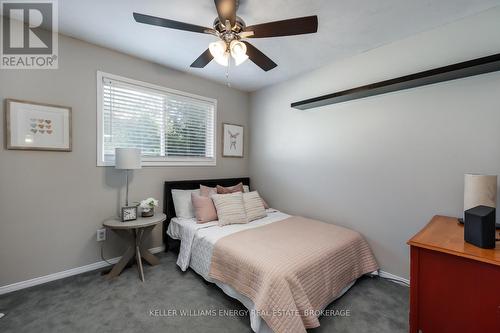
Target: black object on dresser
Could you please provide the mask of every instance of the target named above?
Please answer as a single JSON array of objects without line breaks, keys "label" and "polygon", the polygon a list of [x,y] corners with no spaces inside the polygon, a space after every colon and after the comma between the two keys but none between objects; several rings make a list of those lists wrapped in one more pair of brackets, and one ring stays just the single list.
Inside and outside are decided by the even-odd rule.
[{"label": "black object on dresser", "polygon": [[465,211],[465,222],[464,237],[465,241],[479,247],[487,249],[495,248],[495,221],[496,219],[495,208],[484,206],[478,206]]}]

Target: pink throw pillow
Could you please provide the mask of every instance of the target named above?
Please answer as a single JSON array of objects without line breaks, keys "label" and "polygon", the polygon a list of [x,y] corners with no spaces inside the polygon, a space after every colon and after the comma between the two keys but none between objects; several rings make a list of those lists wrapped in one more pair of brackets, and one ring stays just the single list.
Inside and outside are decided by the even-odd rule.
[{"label": "pink throw pillow", "polygon": [[197,223],[204,223],[217,220],[218,219],[217,212],[211,197],[207,197],[199,195],[196,193],[192,193],[191,196],[192,202],[195,212]]},{"label": "pink throw pillow", "polygon": [[241,183],[237,184],[237,185],[229,187],[225,187],[218,185],[217,186],[217,194],[227,194],[239,192],[244,192],[243,184]]},{"label": "pink throw pillow", "polygon": [[205,197],[209,197],[214,194],[217,194],[217,188],[215,187],[209,187],[202,185],[200,185],[200,195]]}]

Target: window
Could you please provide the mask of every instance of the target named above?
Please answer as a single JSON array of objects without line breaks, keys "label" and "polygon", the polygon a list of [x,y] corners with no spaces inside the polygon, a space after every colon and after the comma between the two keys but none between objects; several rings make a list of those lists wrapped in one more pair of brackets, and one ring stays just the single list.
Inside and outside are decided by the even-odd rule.
[{"label": "window", "polygon": [[98,166],[114,165],[114,154],[115,148],[140,148],[143,156],[143,165],[148,166],[177,165],[216,165],[215,154],[216,100],[184,93],[153,85],[104,73],[98,72]]}]

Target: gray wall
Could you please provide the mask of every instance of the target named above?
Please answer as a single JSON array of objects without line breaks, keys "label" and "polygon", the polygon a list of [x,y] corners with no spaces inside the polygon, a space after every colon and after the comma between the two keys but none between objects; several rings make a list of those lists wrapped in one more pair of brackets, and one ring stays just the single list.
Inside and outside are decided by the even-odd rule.
[{"label": "gray wall", "polygon": [[[49,152],[32,152],[4,150],[3,115],[0,121],[1,136],[0,161],[0,286],[100,261],[99,246],[95,239],[96,230],[106,218],[114,215],[119,204],[119,198],[123,197],[124,175],[112,168],[96,167],[96,71],[99,70],[217,99],[218,103],[218,125],[220,130],[222,121],[247,126],[248,112],[248,94],[234,89],[109,50],[66,37],[60,37],[60,70],[0,70],[0,100],[11,98],[69,106],[73,107],[73,153]],[[171,167],[145,168],[135,171],[131,185],[130,200],[134,201],[151,196],[162,200],[162,184],[166,180],[248,176],[248,159],[222,158],[218,148],[217,167]],[[108,258],[120,255],[123,247],[114,235],[108,233],[109,240],[105,244],[105,254]],[[161,246],[161,231],[156,227],[150,247]],[[221,147],[220,136],[216,145]]]},{"label": "gray wall", "polygon": [[467,172],[500,174],[500,72],[488,74],[305,111],[290,109],[291,102],[457,62],[500,52],[500,9],[495,9],[432,31],[426,32],[330,65],[287,82],[252,94],[250,117],[251,138],[250,149],[250,173],[253,183],[271,205],[284,211],[343,225],[360,231],[370,243],[383,270],[404,277],[410,275],[407,240],[427,223],[434,214],[460,216],[463,204],[463,174]]}]

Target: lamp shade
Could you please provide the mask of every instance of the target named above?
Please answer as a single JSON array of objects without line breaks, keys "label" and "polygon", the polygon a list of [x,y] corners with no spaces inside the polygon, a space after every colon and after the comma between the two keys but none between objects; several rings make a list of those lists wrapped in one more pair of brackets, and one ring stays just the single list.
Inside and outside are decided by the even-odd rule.
[{"label": "lamp shade", "polygon": [[133,148],[115,148],[115,168],[118,169],[127,169],[125,170],[141,169],[141,150]]},{"label": "lamp shade", "polygon": [[497,175],[487,175],[465,174],[464,183],[464,211],[471,209],[480,205],[496,208],[497,196]]}]

